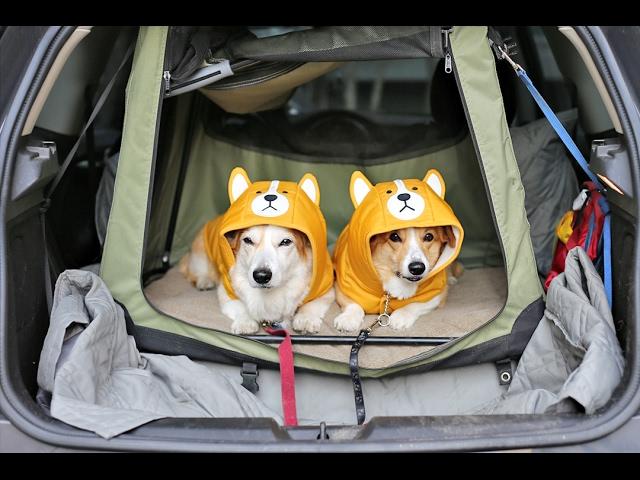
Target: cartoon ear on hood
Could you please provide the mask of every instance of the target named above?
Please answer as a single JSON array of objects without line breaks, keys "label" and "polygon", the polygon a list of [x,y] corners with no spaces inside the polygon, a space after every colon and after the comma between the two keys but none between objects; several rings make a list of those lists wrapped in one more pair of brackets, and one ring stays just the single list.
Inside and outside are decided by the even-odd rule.
[{"label": "cartoon ear on hood", "polygon": [[306,173],[301,179],[298,184],[299,186],[313,202],[318,206],[320,202],[320,192],[319,185],[315,176],[310,173]]},{"label": "cartoon ear on hood", "polygon": [[445,183],[443,178],[441,174],[435,169],[430,169],[426,174],[423,180],[441,199],[444,199],[445,193]]},{"label": "cartoon ear on hood", "polygon": [[364,199],[369,192],[374,187],[361,171],[353,171],[350,182],[350,187],[349,189],[352,202],[356,209]]},{"label": "cartoon ear on hood", "polygon": [[228,185],[228,192],[229,198],[231,203],[235,202],[241,195],[244,191],[248,189],[251,184],[251,182],[246,172],[243,168],[239,167],[235,167],[232,171],[229,178]]}]

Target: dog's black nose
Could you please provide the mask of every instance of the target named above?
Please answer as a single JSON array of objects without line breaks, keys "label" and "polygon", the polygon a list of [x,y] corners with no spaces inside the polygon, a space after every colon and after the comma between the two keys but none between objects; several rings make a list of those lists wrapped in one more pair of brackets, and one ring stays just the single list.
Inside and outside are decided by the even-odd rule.
[{"label": "dog's black nose", "polygon": [[408,269],[411,274],[414,275],[420,275],[424,272],[426,268],[424,263],[420,262],[413,262],[408,265]]},{"label": "dog's black nose", "polygon": [[273,194],[272,194],[265,195],[264,199],[270,202],[273,201],[277,199],[277,196]]},{"label": "dog's black nose", "polygon": [[272,277],[272,273],[270,270],[266,269],[258,269],[253,272],[253,277],[255,281],[259,284],[265,284],[269,282]]},{"label": "dog's black nose", "polygon": [[402,193],[398,195],[398,199],[402,201],[406,201],[410,199],[410,194],[406,193]]}]

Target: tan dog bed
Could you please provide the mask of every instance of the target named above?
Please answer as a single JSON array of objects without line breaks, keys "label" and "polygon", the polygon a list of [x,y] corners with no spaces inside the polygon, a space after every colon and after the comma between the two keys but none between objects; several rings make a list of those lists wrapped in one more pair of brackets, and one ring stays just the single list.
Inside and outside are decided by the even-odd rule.
[{"label": "tan dog bed", "polygon": [[[445,306],[417,320],[412,328],[400,332],[387,328],[379,328],[374,331],[373,336],[422,337],[457,337],[476,329],[497,315],[504,304],[506,296],[506,277],[503,267],[466,270],[456,285],[452,286]],[[197,326],[230,332],[231,320],[221,314],[215,290],[199,291],[188,282],[175,267],[167,272],[164,277],[149,284],[144,291],[148,301],[161,311],[173,317]],[[384,368],[433,348],[428,346],[405,346],[368,344],[359,353],[359,364],[366,368]],[[326,359],[342,362],[348,361],[350,345],[296,345],[294,339],[294,351]],[[335,303],[328,312],[318,335],[346,335],[333,328],[333,319],[341,312]],[[367,325],[375,320],[375,315],[367,315],[366,320]]]}]

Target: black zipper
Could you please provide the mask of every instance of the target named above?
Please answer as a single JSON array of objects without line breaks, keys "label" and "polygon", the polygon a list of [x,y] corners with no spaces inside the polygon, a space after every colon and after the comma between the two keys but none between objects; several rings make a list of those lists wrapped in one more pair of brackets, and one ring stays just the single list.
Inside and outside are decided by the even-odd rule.
[{"label": "black zipper", "polygon": [[[144,273],[144,264],[146,259],[146,255],[148,236],[148,228],[150,221],[154,185],[160,125],[161,125],[162,111],[165,95],[165,84],[161,83],[158,94],[158,107],[157,111],[152,156],[149,184],[147,196],[147,208],[144,227],[142,251],[140,262],[140,276],[139,280],[142,288]],[[170,33],[168,31],[165,40],[165,45],[163,63],[163,76],[166,82],[167,78],[164,74],[168,73],[167,66],[167,52],[166,48]]]},{"label": "black zipper", "polygon": [[164,251],[162,257],[162,272],[166,272],[170,266],[170,254],[174,237],[181,200],[191,149],[191,143],[196,121],[196,114],[199,120],[198,97],[193,95],[191,102],[190,112],[179,169],[176,187],[174,194],[174,199],[172,204]]},{"label": "black zipper", "polygon": [[452,73],[452,58],[450,50],[449,39],[450,34],[453,29],[450,27],[443,27],[442,30],[444,51],[445,53],[445,73]]},{"label": "black zipper", "polygon": [[[503,241],[498,225],[487,179],[473,126],[467,106],[457,70],[455,66],[455,62],[450,54],[450,47],[447,40],[445,44],[445,58],[448,53],[451,59],[451,65],[461,99],[475,152],[477,157],[489,204],[491,214],[495,230],[497,234],[503,261],[504,271],[507,278],[506,287],[507,291],[505,301],[498,313],[475,329],[439,347],[435,347],[429,351],[399,362],[389,367],[399,366],[414,362],[418,360],[425,360],[449,348],[493,321],[501,315],[505,308],[509,297],[509,278]],[[452,29],[447,30],[443,29],[443,35],[447,38]]]}]

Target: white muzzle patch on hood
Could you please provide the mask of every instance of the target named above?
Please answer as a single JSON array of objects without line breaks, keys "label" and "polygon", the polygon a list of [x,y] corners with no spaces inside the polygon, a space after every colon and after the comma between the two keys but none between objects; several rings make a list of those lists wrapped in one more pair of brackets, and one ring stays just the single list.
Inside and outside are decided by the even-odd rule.
[{"label": "white muzzle patch on hood", "polygon": [[252,202],[251,207],[254,214],[264,217],[276,217],[282,215],[288,211],[289,207],[289,202],[285,195],[278,193],[277,189],[280,181],[275,180],[271,182],[268,191],[257,196]]},{"label": "white muzzle patch on hood", "polygon": [[424,210],[425,206],[425,202],[421,195],[409,191],[402,180],[396,180],[393,181],[397,187],[397,192],[388,199],[387,204],[388,211],[396,218],[402,220],[411,220],[420,216]]}]

